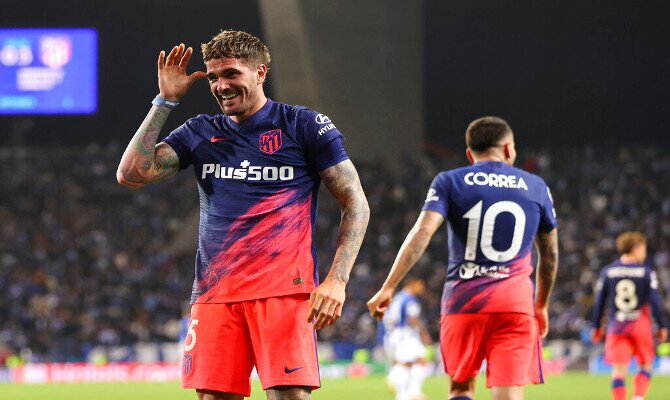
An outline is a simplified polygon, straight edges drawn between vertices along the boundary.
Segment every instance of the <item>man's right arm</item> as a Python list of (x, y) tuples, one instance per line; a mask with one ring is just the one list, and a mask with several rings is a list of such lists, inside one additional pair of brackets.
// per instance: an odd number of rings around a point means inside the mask
[(549, 299), (557, 273), (558, 261), (558, 244), (557, 229), (555, 228), (548, 232), (538, 232), (535, 242), (538, 250), (539, 258), (537, 273), (537, 286), (535, 304), (535, 309), (540, 331), (540, 336), (545, 337), (548, 331), (548, 307)]
[[(131, 140), (123, 155), (117, 171), (117, 179), (119, 183), (131, 187), (138, 187), (167, 178), (177, 173), (179, 169), (179, 160), (175, 151), (166, 143), (157, 143), (160, 132), (172, 108), (162, 105), (154, 105)], [(159, 95), (164, 99), (176, 102), (184, 95), (196, 80), (204, 77), (206, 72), (198, 71), (186, 76), (186, 68), (193, 51), (191, 47), (186, 48), (184, 44), (174, 47), (168, 55), (161, 51), (157, 60)]]
[(387, 277), (382, 287), (367, 303), (368, 308), (372, 317), (381, 320), (389, 306), (394, 292), (400, 282), (407, 273), (415, 264), (423, 254), (428, 246), (432, 237), (444, 220), (444, 216), (436, 211), (426, 210), (420, 213), (419, 217), (403, 243)]
[(117, 171), (117, 179), (119, 183), (131, 187), (138, 187), (167, 178), (177, 173), (179, 169), (179, 160), (174, 150), (166, 143), (156, 144), (160, 132), (171, 110), (167, 107), (154, 105), (128, 145), (123, 155)]

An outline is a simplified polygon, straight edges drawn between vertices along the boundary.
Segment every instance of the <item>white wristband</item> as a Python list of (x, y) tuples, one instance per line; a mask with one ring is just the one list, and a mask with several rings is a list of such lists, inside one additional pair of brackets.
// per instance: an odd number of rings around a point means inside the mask
[(168, 100), (164, 98), (159, 94), (150, 102), (154, 105), (159, 106), (164, 106), (173, 109), (179, 105), (179, 102), (177, 101)]

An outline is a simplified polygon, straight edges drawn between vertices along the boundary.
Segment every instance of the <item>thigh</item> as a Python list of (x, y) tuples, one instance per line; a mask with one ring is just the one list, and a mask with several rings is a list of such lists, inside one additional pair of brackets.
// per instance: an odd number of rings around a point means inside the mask
[(313, 389), (320, 387), (319, 368), (316, 347), (316, 334), (312, 323), (307, 322), (309, 312), (308, 305), (309, 294), (300, 294), (299, 295), (285, 296), (257, 300), (244, 303), (257, 369), (263, 388), (267, 389), (273, 387), (301, 387)]
[[(239, 302), (228, 304), (196, 304), (192, 307), (190, 324), (184, 347), (184, 353), (182, 363), (182, 387), (200, 389), (204, 395), (213, 396), (215, 392), (220, 392), (221, 397), (225, 394), (240, 394), (246, 396), (250, 396), (250, 375), (253, 368), (253, 354), (242, 307)], [(218, 398), (205, 396), (205, 398)]]
[(652, 364), (655, 357), (655, 351), (651, 326), (649, 325), (648, 329), (640, 329), (636, 331), (631, 339), (633, 346), (633, 353), (637, 359), (638, 365)]
[(477, 375), (481, 367), (482, 362), (485, 356), (485, 343), (490, 319), (489, 314), (448, 314), (441, 317), (440, 342), (441, 350), (445, 371), (456, 382), (466, 382)]
[(605, 341), (605, 361), (610, 364), (628, 364), (632, 358), (633, 350), (633, 345), (628, 335), (616, 334), (607, 334)]
[(487, 345), (487, 387), (520, 386), (528, 384), (543, 382), (541, 363), (541, 347), (537, 323), (534, 316), (520, 313), (500, 313), (492, 315), (493, 321)]

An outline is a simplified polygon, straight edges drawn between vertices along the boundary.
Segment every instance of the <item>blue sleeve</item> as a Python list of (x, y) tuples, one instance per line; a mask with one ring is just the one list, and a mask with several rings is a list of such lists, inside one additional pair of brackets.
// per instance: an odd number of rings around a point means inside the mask
[(433, 180), (428, 191), (422, 210), (423, 211), (435, 211), (440, 213), (446, 218), (448, 214), (449, 190), (450, 183), (446, 173), (443, 172), (437, 175)]
[(543, 188), (541, 195), (541, 212), (539, 226), (539, 230), (543, 232), (548, 232), (554, 229), (557, 225), (556, 214), (550, 189), (543, 181)]
[(600, 328), (606, 300), (607, 300), (607, 294), (606, 269), (601, 272), (595, 288), (595, 300), (592, 319), (592, 323), (593, 327), (597, 329)]
[(650, 273), (650, 303), (653, 315), (659, 327), (663, 328), (667, 327), (667, 323), (664, 314), (662, 304), (658, 290), (658, 281), (656, 272), (652, 270)]
[(190, 119), (171, 132), (163, 141), (163, 142), (168, 144), (175, 152), (179, 158), (180, 170), (187, 168), (192, 163), (191, 150), (191, 139), (194, 137), (193, 132), (195, 129), (195, 119)]
[(328, 117), (324, 115), (308, 109), (302, 109), (298, 111), (298, 120), (297, 122), (299, 139), (306, 151), (307, 157), (311, 164), (320, 172), (349, 158), (344, 148), (343, 141), (343, 136)]

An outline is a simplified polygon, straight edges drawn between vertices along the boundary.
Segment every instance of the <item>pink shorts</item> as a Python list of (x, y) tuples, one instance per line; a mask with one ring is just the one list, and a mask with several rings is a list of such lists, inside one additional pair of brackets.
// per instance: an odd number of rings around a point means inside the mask
[(491, 313), (489, 314), (451, 314), (442, 316), (440, 340), (442, 355), (446, 372), (455, 382), (465, 382), (477, 375), (481, 368), (483, 360), (487, 359), (487, 387), (510, 386), (543, 383), (542, 366), (542, 349), (538, 334), (538, 327), (534, 316), (517, 313)]
[(655, 353), (651, 324), (640, 324), (631, 334), (607, 334), (605, 341), (605, 361), (610, 364), (628, 364), (631, 360), (632, 356), (636, 357), (638, 364), (650, 364), (654, 361)]
[(264, 390), (275, 386), (301, 386), (315, 389), (320, 387), (319, 368), (316, 349), (316, 334), (311, 323), (307, 323), (309, 294), (296, 295), (221, 304), (193, 304), (191, 311), (191, 321), (185, 343), (182, 364), (182, 387), (240, 394), (250, 397), (250, 375), (255, 365)]

